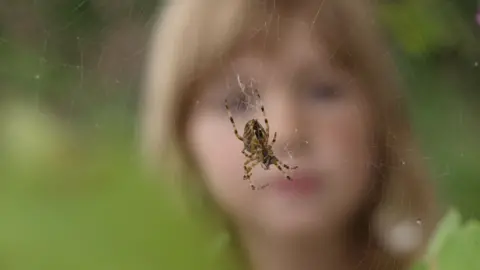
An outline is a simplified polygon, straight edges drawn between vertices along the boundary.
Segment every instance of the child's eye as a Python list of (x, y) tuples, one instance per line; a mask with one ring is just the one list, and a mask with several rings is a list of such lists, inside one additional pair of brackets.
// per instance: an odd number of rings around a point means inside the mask
[(317, 100), (328, 100), (336, 98), (340, 96), (340, 91), (338, 87), (334, 85), (330, 84), (320, 84), (309, 88), (308, 93), (309, 98), (313, 98)]

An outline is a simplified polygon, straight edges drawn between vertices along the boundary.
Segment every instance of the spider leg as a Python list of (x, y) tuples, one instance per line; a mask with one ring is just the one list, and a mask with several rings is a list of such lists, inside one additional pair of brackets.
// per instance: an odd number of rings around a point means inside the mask
[(266, 137), (269, 138), (269, 123), (267, 118), (266, 115), (263, 103), (261, 100), (261, 97), (259, 93), (258, 89), (256, 89), (254, 90), (257, 96), (261, 103), (261, 109), (264, 119), (266, 127)]
[(291, 177), (282, 169), (282, 165), (283, 166), (288, 169), (295, 169), (299, 166), (291, 167), (290, 167), (277, 160), (274, 164), (283, 174), (286, 179), (290, 181), (292, 181)]
[(225, 107), (227, 111), (229, 118), (234, 130), (235, 136), (241, 141), (243, 141), (243, 138), (240, 136), (235, 123), (233, 117), (229, 108), (227, 99), (225, 99)]
[(298, 166), (290, 166), (285, 164), (278, 160), (279, 161), (277, 161), (279, 165), (287, 169), (288, 170), (293, 170), (298, 168)]
[[(255, 166), (259, 164), (261, 162), (259, 161), (260, 160), (250, 159), (246, 161), (245, 160), (244, 167), (245, 174), (243, 179), (249, 181), (250, 186), (252, 190), (254, 190), (263, 189), (269, 185), (270, 184), (263, 185), (259, 187), (255, 186), (255, 185), (251, 179), (252, 174), (252, 170)], [(253, 164), (249, 166), (247, 165), (252, 162), (253, 162)]]
[(253, 158), (255, 154), (256, 153), (248, 153), (247, 154), (246, 149), (243, 149), (241, 153), (245, 155), (248, 159), (253, 159)]
[(270, 146), (272, 147), (276, 141), (277, 136), (277, 132), (275, 132), (271, 143)]
[[(247, 180), (248, 176), (252, 174), (250, 173), (254, 166), (256, 166), (259, 162), (259, 161), (253, 158), (248, 158), (244, 163), (244, 172), (245, 170), (244, 180)], [(251, 163), (254, 162), (251, 166), (248, 166), (250, 162)]]

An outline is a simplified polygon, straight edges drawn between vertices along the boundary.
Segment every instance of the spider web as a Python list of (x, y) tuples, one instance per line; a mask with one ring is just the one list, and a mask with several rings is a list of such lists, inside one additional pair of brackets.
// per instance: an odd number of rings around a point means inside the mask
[[(142, 67), (145, 54), (145, 48), (151, 28), (155, 1), (62, 0), (42, 1), (31, 0), (27, 1), (4, 1), (0, 3), (0, 102), (12, 99), (26, 100), (34, 107), (46, 114), (52, 113), (66, 121), (78, 123), (89, 128), (99, 129), (108, 124), (115, 123), (127, 132), (131, 132), (134, 123), (138, 93), (142, 76)], [(456, 190), (457, 198), (470, 193), (469, 188), (480, 173), (472, 160), (478, 160), (478, 133), (476, 111), (467, 107), (457, 97), (433, 100), (420, 97), (426, 93), (419, 91), (410, 95), (415, 108), (416, 129), (424, 135), (426, 147), (430, 153), (425, 159), (435, 167), (435, 178), (448, 189)], [(243, 78), (237, 73), (236, 82), (245, 98), (239, 106), (245, 106), (249, 110), (259, 112), (260, 101), (248, 91), (256, 85), (256, 78)], [(252, 32), (252, 37), (263, 32), (277, 34), (277, 39), (281, 41), (279, 25), (280, 16), (272, 14), (259, 29)], [(293, 138), (284, 140), (281, 148), (291, 159), (295, 159), (296, 154), (290, 143)], [(318, 10), (309, 27), (314, 27), (325, 3), (320, 0)], [(478, 59), (472, 59), (470, 64), (476, 73), (480, 70)], [(404, 72), (412, 78), (420, 77), (413, 68)], [(428, 83), (420, 89), (438, 89), (438, 84)], [(469, 202), (456, 199), (466, 206)], [(301, 132), (296, 127), (292, 134)], [(422, 221), (417, 219), (417, 224), (421, 225)], [(265, 107), (267, 116), (269, 107)], [(308, 140), (302, 144), (309, 145)]]
[[(258, 113), (260, 112), (260, 108), (263, 102), (257, 98), (254, 94), (252, 90), (256, 88), (255, 78), (250, 78), (245, 82), (242, 81), (240, 74), (236, 74), (236, 80), (240, 90), (244, 98), (238, 98), (239, 104), (238, 102), (237, 106), (245, 106), (247, 111), (254, 111)], [(287, 139), (283, 144), (282, 150), (288, 155), (291, 160), (295, 159), (294, 158), (294, 151), (289, 148), (289, 141), (292, 139)], [(295, 128), (294, 133), (297, 134), (298, 132), (298, 128)], [(305, 140), (301, 143), (308, 144), (308, 140)], [(271, 134), (272, 132), (276, 132), (272, 129)], [(264, 109), (267, 110), (267, 108)], [(267, 116), (268, 119), (268, 113)]]

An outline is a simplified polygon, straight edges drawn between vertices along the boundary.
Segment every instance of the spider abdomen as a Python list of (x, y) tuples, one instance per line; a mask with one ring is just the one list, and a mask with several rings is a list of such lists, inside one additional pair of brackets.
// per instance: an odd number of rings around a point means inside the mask
[(265, 129), (263, 127), (256, 119), (251, 119), (253, 120), (249, 120), (245, 126), (243, 136), (244, 140), (244, 148), (251, 153), (257, 153), (260, 151), (261, 153), (267, 144), (268, 140)]

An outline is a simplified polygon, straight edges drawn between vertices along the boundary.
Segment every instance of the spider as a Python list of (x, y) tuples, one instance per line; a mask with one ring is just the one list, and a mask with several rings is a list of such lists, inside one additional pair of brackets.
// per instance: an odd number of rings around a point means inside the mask
[[(263, 114), (266, 128), (263, 127), (257, 119), (251, 119), (245, 124), (243, 136), (240, 136), (228, 105), (227, 99), (225, 99), (225, 106), (231, 123), (233, 127), (235, 136), (245, 144), (242, 153), (246, 156), (247, 160), (244, 163), (244, 169), (245, 173), (243, 179), (249, 181), (251, 190), (262, 189), (268, 186), (269, 184), (264, 185), (257, 188), (251, 180), (252, 172), (253, 169), (256, 165), (261, 164), (262, 168), (269, 171), (270, 165), (274, 165), (283, 173), (285, 178), (291, 181), (291, 177), (281, 168), (283, 167), (288, 170), (292, 170), (298, 168), (298, 166), (289, 166), (281, 162), (275, 155), (273, 151), (273, 146), (276, 141), (277, 132), (275, 132), (271, 143), (269, 143), (270, 132), (268, 119), (267, 118), (263, 104), (261, 104), (261, 110)], [(253, 90), (260, 101), (262, 100), (257, 89)]]

